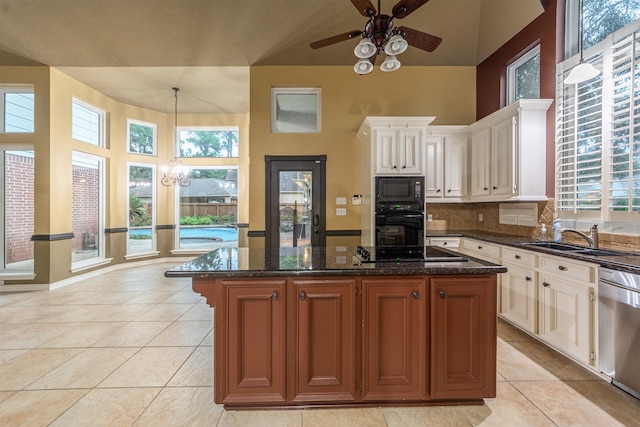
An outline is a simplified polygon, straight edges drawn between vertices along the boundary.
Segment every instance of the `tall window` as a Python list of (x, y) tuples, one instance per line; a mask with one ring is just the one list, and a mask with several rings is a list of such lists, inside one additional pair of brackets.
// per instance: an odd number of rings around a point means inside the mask
[(179, 135), (178, 152), (178, 157), (205, 158), (238, 158), (238, 128), (196, 128), (192, 127), (190, 128), (179, 128), (178, 135)]
[(128, 119), (127, 122), (127, 142), (128, 152), (136, 154), (155, 155), (156, 151), (157, 127), (155, 124)]
[(2, 185), (0, 189), (0, 200), (2, 204), (0, 211), (0, 227), (4, 243), (0, 248), (1, 259), (2, 263), (0, 271), (4, 273), (32, 273), (34, 269), (34, 247), (31, 237), (34, 233), (34, 220), (35, 216), (34, 201), (34, 170), (35, 162), (34, 153), (31, 149), (23, 150), (14, 150), (2, 149), (3, 161), (1, 165)]
[(72, 105), (72, 138), (76, 140), (99, 146), (104, 146), (104, 112), (88, 104), (73, 98)]
[(74, 235), (72, 243), (72, 268), (80, 268), (86, 265), (90, 265), (98, 261), (97, 258), (101, 258), (103, 253), (103, 214), (104, 198), (103, 194), (104, 170), (104, 159), (102, 158), (82, 153), (74, 152), (72, 156), (72, 231)]
[(156, 194), (155, 179), (155, 165), (135, 164), (131, 163), (128, 167), (129, 173), (129, 184), (128, 189), (129, 193), (128, 204), (128, 229), (127, 256), (146, 254), (154, 254), (156, 246), (155, 219)]
[(520, 99), (540, 99), (540, 47), (538, 45), (531, 49), (507, 67), (507, 81), (508, 105)]
[(34, 100), (33, 87), (0, 87), (0, 97), (1, 101), (0, 108), (0, 131), (7, 133), (29, 133), (34, 132)]
[[(602, 74), (591, 80), (575, 85), (564, 85), (563, 80), (578, 61), (575, 56), (558, 65), (556, 79), (556, 186), (556, 207), (561, 218), (585, 219), (616, 222), (636, 222), (640, 207), (640, 93), (637, 88), (640, 81), (640, 22), (636, 21), (606, 37), (584, 52), (584, 59), (602, 71)], [(628, 9), (620, 1), (598, 2), (585, 0), (585, 18), (592, 3), (606, 3), (610, 5), (610, 13), (617, 11), (621, 13)], [(628, 17), (619, 17), (623, 23)]]
[(199, 251), (206, 251), (218, 247), (238, 246), (237, 218), (238, 214), (238, 168), (222, 168), (200, 167), (191, 169), (190, 174), (192, 181), (189, 187), (178, 187), (177, 196), (179, 200), (177, 216), (179, 220), (176, 236), (177, 236), (176, 248)]

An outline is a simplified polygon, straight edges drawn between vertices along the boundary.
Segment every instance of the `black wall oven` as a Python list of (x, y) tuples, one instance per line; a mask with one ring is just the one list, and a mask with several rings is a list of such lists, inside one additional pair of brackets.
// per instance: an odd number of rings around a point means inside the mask
[(422, 258), (424, 254), (424, 196), (423, 192), (424, 182), (424, 177), (376, 177), (376, 207), (375, 221), (376, 225), (375, 240), (376, 251), (381, 253), (390, 252), (404, 258)]

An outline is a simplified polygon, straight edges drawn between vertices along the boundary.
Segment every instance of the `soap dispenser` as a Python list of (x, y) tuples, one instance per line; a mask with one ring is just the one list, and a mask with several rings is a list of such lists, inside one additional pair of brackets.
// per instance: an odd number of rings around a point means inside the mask
[(548, 241), (546, 226), (546, 225), (544, 222), (542, 225), (541, 223), (540, 236), (540, 240), (544, 242)]

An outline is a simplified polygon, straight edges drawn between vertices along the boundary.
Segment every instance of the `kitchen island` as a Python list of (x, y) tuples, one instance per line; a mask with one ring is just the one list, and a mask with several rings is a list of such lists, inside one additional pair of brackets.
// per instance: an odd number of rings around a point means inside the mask
[(220, 248), (166, 272), (166, 277), (191, 277), (193, 290), (203, 295), (214, 310), (215, 329), (214, 374), (215, 402), (228, 408), (347, 405), (480, 404), (485, 397), (496, 397), (496, 276), (507, 268), (471, 258), (451, 262), (441, 259), (407, 262), (366, 262), (351, 248), (338, 246), (329, 248), (282, 248), (278, 254), (270, 254), (263, 249)]

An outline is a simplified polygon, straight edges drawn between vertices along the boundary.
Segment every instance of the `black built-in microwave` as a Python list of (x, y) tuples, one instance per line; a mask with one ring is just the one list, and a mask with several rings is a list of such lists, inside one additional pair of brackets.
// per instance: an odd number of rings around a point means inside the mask
[(392, 202), (396, 203), (409, 202), (424, 202), (424, 177), (420, 176), (394, 176), (392, 177), (380, 176), (375, 178), (376, 203), (385, 202)]

